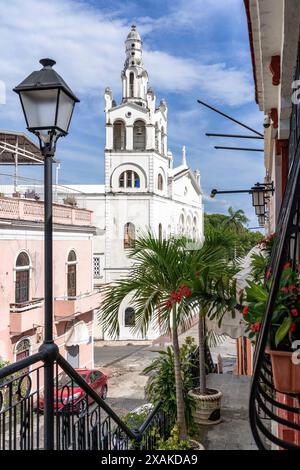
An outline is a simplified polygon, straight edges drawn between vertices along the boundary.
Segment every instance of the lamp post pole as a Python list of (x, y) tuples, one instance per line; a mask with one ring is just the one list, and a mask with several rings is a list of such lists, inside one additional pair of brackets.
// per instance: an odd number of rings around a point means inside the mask
[[(44, 147), (42, 151), (44, 158), (44, 289), (45, 301), (44, 299), (45, 330), (44, 345), (50, 350), (53, 346), (53, 221), (52, 198), (52, 175), (53, 153), (48, 147)], [(44, 441), (45, 449), (50, 450), (54, 448), (54, 362), (51, 360), (45, 361), (44, 370)]]
[(53, 68), (55, 61), (47, 58), (40, 61), (43, 68), (32, 73), (13, 90), (19, 95), (28, 130), (36, 135), (39, 139), (41, 152), (44, 158), (44, 333), (44, 340), (40, 350), (43, 356), (44, 366), (44, 449), (49, 450), (54, 449), (54, 369), (59, 350), (53, 339), (53, 223), (52, 204), (53, 200), (52, 187), (52, 172), (53, 158), (55, 153), (56, 143), (59, 138), (68, 134), (70, 124), (75, 104), (79, 101), (67, 84)]

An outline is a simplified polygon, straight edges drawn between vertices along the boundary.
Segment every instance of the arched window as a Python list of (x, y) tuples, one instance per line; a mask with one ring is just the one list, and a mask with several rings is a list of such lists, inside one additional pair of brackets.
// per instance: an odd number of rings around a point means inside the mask
[[(129, 97), (134, 97), (134, 73), (132, 72), (130, 72), (129, 79)], [(134, 62), (133, 63), (134, 65)]]
[(197, 237), (197, 221), (196, 217), (194, 217), (193, 222), (193, 240), (195, 241)]
[(135, 243), (135, 227), (133, 223), (129, 222), (125, 224), (124, 229), (124, 248), (130, 248), (134, 247)]
[(135, 325), (135, 311), (133, 307), (128, 307), (125, 309), (124, 322), (125, 327), (134, 327)]
[(120, 175), (119, 181), (119, 185), (120, 187), (131, 188), (139, 188), (140, 186), (140, 180), (139, 176), (136, 172), (129, 170), (127, 170)]
[[(15, 350), (15, 361), (18, 361), (27, 357), (30, 355), (31, 344), (29, 339), (27, 338), (23, 338), (25, 339), (21, 339), (16, 345)], [(22, 372), (24, 371), (26, 370), (22, 370)]]
[(163, 177), (161, 173), (159, 174), (158, 175), (158, 179), (157, 183), (158, 187), (159, 190), (163, 190)]
[(74, 297), (76, 297), (76, 271), (77, 259), (76, 254), (74, 250), (71, 250), (69, 253), (67, 263), (67, 294), (69, 298)]
[(162, 241), (163, 237), (162, 224), (160, 223), (158, 227), (158, 236), (160, 241)]
[(183, 235), (184, 234), (185, 226), (185, 219), (183, 214), (182, 213), (179, 219), (178, 230), (178, 231), (180, 235)]
[(146, 144), (146, 129), (145, 124), (142, 120), (138, 120), (134, 123), (133, 132), (133, 149), (136, 150), (145, 150)]
[(25, 252), (21, 252), (18, 256), (16, 262), (15, 271), (16, 269), (16, 274), (15, 297), (15, 303), (23, 303), (29, 301), (29, 296), (30, 264), (30, 260), (28, 254)]
[(156, 122), (155, 129), (155, 149), (158, 153), (159, 151), (159, 132), (158, 125)]
[(135, 172), (131, 170), (127, 170), (120, 175), (119, 180), (119, 187), (122, 188), (140, 188), (140, 180), (139, 175)]
[(124, 122), (120, 121), (116, 121), (113, 126), (113, 146), (114, 150), (125, 150), (126, 146), (126, 131)]
[(165, 153), (165, 134), (164, 127), (161, 127), (161, 154), (164, 155)]

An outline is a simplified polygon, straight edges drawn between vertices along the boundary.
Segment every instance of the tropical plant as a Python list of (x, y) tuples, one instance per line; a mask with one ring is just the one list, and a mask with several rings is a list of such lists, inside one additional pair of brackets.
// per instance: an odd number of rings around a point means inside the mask
[(157, 441), (156, 446), (157, 450), (191, 450), (192, 446), (190, 442), (186, 439), (181, 439), (180, 436), (179, 429), (178, 425), (174, 425), (174, 426), (171, 431), (170, 436), (169, 438), (165, 440), (157, 434)]
[(166, 240), (158, 239), (150, 232), (136, 240), (135, 246), (128, 249), (128, 255), (134, 261), (127, 278), (120, 279), (113, 285), (107, 286), (104, 290), (104, 296), (99, 319), (104, 329), (111, 337), (119, 335), (119, 320), (118, 315), (120, 304), (126, 296), (132, 295), (132, 304), (135, 310), (135, 325), (132, 331), (139, 331), (145, 335), (150, 325), (158, 325), (162, 332), (171, 332), (174, 356), (174, 367), (176, 391), (176, 397), (177, 419), (179, 426), (181, 438), (185, 438), (187, 434), (184, 409), (183, 388), (178, 337), (178, 328), (186, 326), (191, 319), (193, 313), (189, 305), (184, 302), (176, 302), (184, 297), (178, 293), (184, 280), (190, 275), (191, 263), (190, 253), (185, 250), (185, 239), (172, 239)]
[[(174, 370), (174, 353), (172, 347), (168, 347), (164, 350), (159, 352), (159, 357), (153, 361), (151, 365), (145, 368), (143, 372), (150, 375), (146, 390), (146, 394), (150, 401), (155, 404), (162, 401), (162, 408), (172, 419), (176, 419), (176, 392)], [(196, 349), (196, 345), (193, 339), (188, 337), (180, 348), (180, 353), (181, 371), (183, 383), (183, 393), (185, 417), (189, 432), (193, 426), (193, 420), (194, 400), (187, 394), (193, 386), (193, 376), (192, 371), (193, 365), (190, 359), (192, 354)]]
[[(272, 317), (269, 340), (271, 348), (283, 351), (291, 351), (291, 346), (293, 341), (300, 338), (300, 279), (298, 270), (293, 270), (289, 262), (284, 267), (280, 282), (280, 286), (275, 305), (274, 312)], [(250, 339), (255, 340), (260, 329), (267, 302), (272, 281), (271, 274), (267, 272), (264, 282), (260, 284), (252, 281), (248, 281), (248, 285), (241, 297), (241, 301), (243, 316)]]
[[(235, 271), (233, 263), (228, 264), (227, 250), (224, 248), (226, 236), (216, 229), (212, 229), (206, 236), (205, 242), (200, 250), (189, 249), (186, 238), (172, 238), (168, 240), (158, 239), (150, 233), (140, 237), (129, 251), (129, 257), (134, 261), (127, 277), (120, 279), (113, 285), (109, 285), (104, 288), (104, 296), (99, 317), (100, 323), (105, 331), (111, 336), (117, 336), (119, 332), (119, 307), (124, 298), (130, 295), (132, 305), (135, 310), (135, 325), (131, 330), (141, 332), (144, 336), (150, 324), (159, 326), (162, 333), (171, 331), (174, 359), (174, 371), (176, 390), (177, 421), (182, 439), (186, 438), (187, 434), (184, 406), (183, 385), (178, 337), (178, 328), (189, 326), (191, 319), (200, 312), (200, 329), (203, 325), (204, 319), (206, 314), (221, 321), (226, 309), (232, 308), (235, 298), (235, 284), (231, 277)], [(204, 333), (200, 331), (200, 346), (200, 364), (204, 388), (206, 388), (204, 345)], [(220, 238), (224, 241), (220, 245)], [(217, 302), (221, 302), (220, 308)]]
[(225, 235), (226, 247), (228, 252), (228, 256), (233, 259), (243, 256), (262, 238), (262, 234), (259, 232), (253, 232), (247, 229), (244, 225), (249, 221), (242, 210), (234, 210), (231, 206), (228, 210), (228, 215), (222, 214), (205, 214), (204, 220), (205, 236), (208, 234), (212, 227), (221, 233), (226, 231)]

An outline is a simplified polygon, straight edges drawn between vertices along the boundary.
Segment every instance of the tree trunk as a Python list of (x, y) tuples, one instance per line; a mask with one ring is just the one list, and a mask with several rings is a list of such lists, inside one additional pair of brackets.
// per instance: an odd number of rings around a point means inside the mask
[(176, 395), (177, 417), (177, 421), (179, 428), (179, 433), (180, 439), (187, 439), (187, 430), (185, 416), (185, 410), (183, 392), (183, 385), (181, 371), (180, 351), (179, 346), (177, 325), (176, 316), (176, 306), (173, 306), (172, 313), (172, 336), (174, 356), (174, 369), (175, 375)]
[(199, 368), (200, 394), (205, 394), (206, 392), (206, 378), (205, 357), (205, 340), (204, 317), (199, 313), (198, 331), (199, 347)]

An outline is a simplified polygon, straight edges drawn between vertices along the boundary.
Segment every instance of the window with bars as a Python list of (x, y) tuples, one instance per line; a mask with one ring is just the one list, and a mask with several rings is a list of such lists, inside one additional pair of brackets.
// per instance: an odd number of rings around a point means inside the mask
[(101, 258), (99, 255), (95, 255), (93, 259), (93, 273), (94, 279), (99, 279), (102, 277), (101, 274)]
[(135, 325), (135, 312), (134, 308), (130, 307), (127, 307), (125, 310), (124, 321), (125, 327), (134, 327)]
[(16, 269), (16, 273), (15, 296), (15, 303), (23, 303), (29, 301), (29, 297), (30, 265), (30, 261), (29, 257), (26, 252), (21, 252), (17, 257), (15, 269)]
[(76, 297), (76, 269), (77, 259), (76, 254), (74, 250), (70, 250), (68, 257), (67, 266), (67, 289), (68, 297)]
[(135, 243), (135, 226), (134, 224), (129, 222), (130, 223), (125, 224), (124, 231), (124, 248), (130, 248), (134, 247)]

